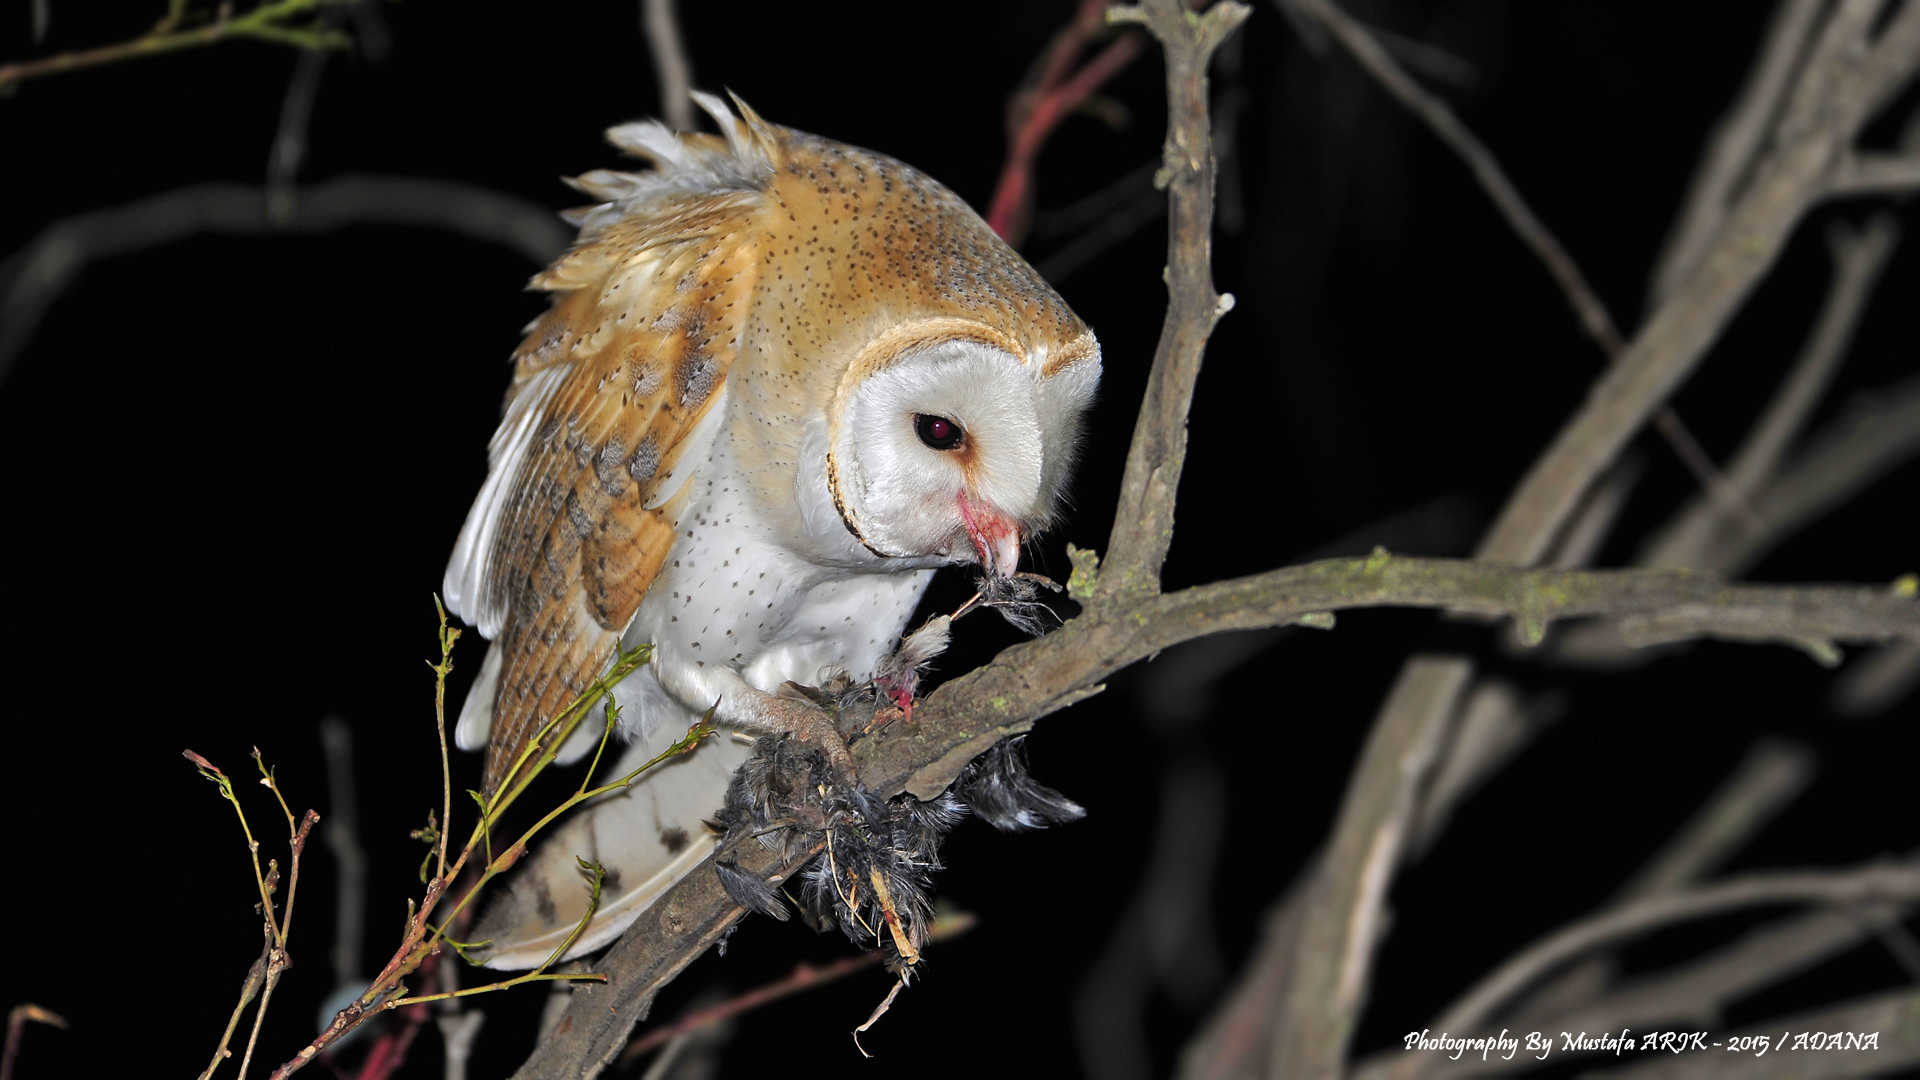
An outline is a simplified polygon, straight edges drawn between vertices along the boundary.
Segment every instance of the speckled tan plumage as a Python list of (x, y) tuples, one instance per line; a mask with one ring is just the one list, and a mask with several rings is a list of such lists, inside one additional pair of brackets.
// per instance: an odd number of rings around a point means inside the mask
[(677, 188), (648, 174), (592, 173), (576, 184), (609, 203), (579, 213), (585, 225), (577, 246), (532, 283), (558, 295), (519, 348), (507, 406), (537, 409), (523, 461), (507, 482), (482, 559), (480, 595), (464, 598), (462, 614), (485, 627), (494, 622), (501, 664), (488, 739), (487, 788), (492, 791), (534, 730), (604, 670), (623, 631), (674, 550), (677, 517), (700, 462), (687, 457), (724, 386), (732, 422), (757, 426), (756, 438), (734, 440), (741, 476), (770, 508), (792, 503), (802, 418), (820, 416), (865, 370), (908, 348), (959, 338), (1000, 348), (1048, 373), (1099, 355), (1093, 336), (1057, 295), (960, 200), (916, 170), (890, 158), (769, 124), (743, 106), (729, 137), (680, 135), (680, 164), (715, 162), (707, 183)]

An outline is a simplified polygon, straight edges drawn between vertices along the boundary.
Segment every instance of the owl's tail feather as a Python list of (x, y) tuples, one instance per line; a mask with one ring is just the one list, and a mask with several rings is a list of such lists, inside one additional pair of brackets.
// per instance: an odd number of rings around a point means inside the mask
[[(547, 961), (588, 912), (590, 881), (575, 858), (598, 862), (606, 871), (598, 910), (590, 924), (562, 961), (608, 946), (659, 896), (698, 865), (715, 847), (719, 838), (706, 824), (721, 809), (731, 775), (751, 754), (752, 748), (723, 730), (690, 754), (670, 759), (639, 777), (629, 789), (608, 795), (576, 811), (558, 830), (535, 842), (533, 851), (507, 876), (505, 888), (492, 901), (468, 937), (491, 944), (466, 951), (489, 967), (509, 970), (530, 969)], [(610, 780), (635, 769), (685, 734), (666, 722), (649, 738), (629, 746), (617, 765), (600, 775)]]

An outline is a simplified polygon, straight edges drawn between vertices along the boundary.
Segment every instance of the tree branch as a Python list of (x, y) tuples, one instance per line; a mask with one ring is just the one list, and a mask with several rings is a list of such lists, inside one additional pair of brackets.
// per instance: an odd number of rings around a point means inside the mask
[[(1755, 1052), (1733, 1053), (1722, 1050), (1701, 1054), (1662, 1055), (1621, 1069), (1585, 1074), (1593, 1080), (1797, 1080), (1812, 1074), (1835, 1080), (1842, 1078), (1872, 1076), (1905, 1069), (1920, 1061), (1920, 1028), (1911, 1019), (1920, 1008), (1920, 991), (1895, 991), (1839, 1006), (1770, 1021), (1767, 1029), (1746, 1028), (1732, 1037), (1769, 1038), (1769, 1052), (1762, 1056)], [(1790, 1050), (1771, 1041), (1783, 1032), (1872, 1032), (1880, 1036), (1875, 1050), (1830, 1051)]]
[[(1685, 1024), (1716, 1025), (1729, 1005), (1840, 955), (1870, 939), (1879, 927), (1897, 923), (1902, 908), (1876, 907), (1863, 910), (1819, 910), (1757, 929), (1732, 944), (1677, 969), (1640, 979), (1593, 1001), (1555, 1011), (1527, 1010), (1510, 1018), (1517, 1029), (1548, 1031), (1610, 1031), (1625, 1027), (1640, 1029), (1652, 1025)], [(1536, 1067), (1539, 1063), (1523, 1055), (1508, 1061), (1467, 1056), (1458, 1061), (1434, 1060), (1421, 1073), (1422, 1080), (1458, 1080)], [(1401, 1053), (1390, 1051), (1370, 1057), (1355, 1073), (1356, 1080), (1386, 1080), (1400, 1064)]]
[(1877, 4), (1844, 4), (1828, 21), (1820, 43), (1794, 83), (1787, 110), (1774, 134), (1775, 147), (1761, 163), (1694, 272), (1684, 278), (1593, 388), (1583, 406), (1525, 476), (1477, 554), (1494, 561), (1530, 563), (1539, 558), (1587, 488), (1652, 413), (1678, 388), (1774, 261), (1806, 209), (1829, 194), (1832, 181), (1856, 134), (1886, 96), (1911, 77), (1920, 49), (1920, 5), (1907, 5), (1876, 40), (1866, 40)]
[[(1537, 257), (1564, 292), (1584, 331), (1596, 342), (1609, 361), (1617, 359), (1625, 346), (1612, 315), (1567, 251), (1532, 210), (1489, 149), (1459, 119), (1443, 99), (1426, 91), (1398, 65), (1378, 35), (1330, 0), (1277, 0), (1285, 10), (1296, 10), (1327, 28), (1369, 74), (1460, 157), (1515, 234)], [(1663, 407), (1655, 417), (1655, 426), (1699, 484), (1730, 511), (1750, 517), (1752, 513), (1707, 456), (1671, 406)]]
[(1214, 182), (1206, 72), (1212, 53), (1251, 12), (1236, 0), (1221, 0), (1201, 15), (1190, 12), (1183, 0), (1145, 0), (1140, 6), (1110, 8), (1110, 20), (1142, 22), (1164, 47), (1170, 118), (1161, 167), (1154, 180), (1169, 193), (1168, 309), (1129, 452), (1098, 594), (1102, 602), (1155, 593), (1172, 534), (1175, 501), (1186, 450), (1186, 422), (1208, 335), (1219, 318), (1234, 305), (1231, 296), (1215, 293), (1210, 266)]
[[(1565, 927), (1522, 951), (1486, 977), (1432, 1024), (1436, 1031), (1478, 1031), (1510, 997), (1562, 963), (1591, 950), (1679, 922), (1752, 907), (1783, 904), (1864, 905), (1911, 902), (1920, 898), (1920, 864), (1910, 859), (1842, 872), (1798, 872), (1753, 874), (1706, 887), (1662, 895), (1625, 905)], [(1417, 1056), (1403, 1056), (1393, 1075), (1399, 1079), (1419, 1073), (1422, 1061)]]
[[(1429, 607), (1487, 615), (1510, 615), (1542, 631), (1553, 620), (1586, 616), (1675, 615), (1693, 632), (1749, 640), (1785, 640), (1811, 648), (1817, 642), (1920, 638), (1920, 602), (1887, 588), (1734, 585), (1683, 571), (1586, 571), (1526, 570), (1458, 560), (1390, 556), (1382, 551), (1365, 558), (1333, 559), (1091, 609), (1047, 636), (1011, 647), (985, 666), (945, 684), (916, 707), (914, 723), (896, 725), (853, 745), (858, 774), (874, 796), (930, 798), (947, 789), (967, 762), (1002, 739), (1031, 729), (1037, 720), (1088, 696), (1114, 671), (1174, 644), (1216, 632), (1305, 622), (1324, 626), (1330, 610), (1391, 605)], [(632, 1023), (644, 1016), (654, 994), (743, 915), (704, 863), (648, 908), (596, 968), (609, 976), (608, 984), (577, 987), (565, 1020), (516, 1075), (524, 1077), (590, 1076), (620, 1052)], [(819, 853), (815, 845), (788, 862), (756, 843), (742, 843), (713, 857), (736, 857), (742, 869), (778, 884)]]
[(1667, 238), (1649, 287), (1649, 308), (1657, 308), (1667, 300), (1682, 281), (1692, 276), (1709, 245), (1718, 235), (1737, 192), (1749, 179), (1776, 123), (1786, 94), (1798, 75), (1814, 24), (1825, 8), (1825, 0), (1782, 0), (1773, 13), (1761, 50), (1732, 108), (1715, 126), (1687, 194), (1683, 208)]
[[(1890, 214), (1880, 214), (1858, 230), (1837, 222), (1827, 237), (1835, 274), (1813, 331), (1789, 375), (1733, 457), (1726, 474), (1734, 489), (1747, 501), (1759, 496), (1824, 394), (1849, 347), (1880, 276), (1899, 239), (1898, 221)], [(1729, 520), (1717, 505), (1695, 499), (1655, 541), (1641, 561), (1650, 566), (1689, 566), (1723, 573), (1730, 568), (1701, 561), (1723, 531), (1748, 531), (1745, 521)]]
[(696, 128), (692, 102), (693, 70), (680, 29), (674, 0), (641, 0), (641, 20), (656, 74), (661, 112), (669, 127), (679, 132), (690, 132)]
[(458, 182), (416, 177), (349, 176), (295, 190), (284, 215), (273, 214), (273, 193), (264, 188), (225, 183), (192, 185), (122, 206), (77, 215), (48, 224), (30, 246), (8, 259), (0, 273), (7, 292), (0, 304), (0, 381), (57, 298), (91, 261), (132, 253), (199, 235), (260, 235), (325, 233), (354, 224), (410, 225), (437, 228), (508, 247), (542, 266), (567, 248), (573, 236), (552, 211), (517, 197)]
[(353, 43), (348, 36), (330, 27), (299, 25), (293, 21), (321, 8), (354, 0), (271, 0), (237, 17), (229, 14), (225, 4), (210, 23), (189, 29), (176, 29), (174, 16), (169, 16), (147, 34), (130, 41), (33, 60), (0, 64), (0, 91), (29, 79), (217, 43), (223, 40), (246, 38), (311, 50), (348, 48)]

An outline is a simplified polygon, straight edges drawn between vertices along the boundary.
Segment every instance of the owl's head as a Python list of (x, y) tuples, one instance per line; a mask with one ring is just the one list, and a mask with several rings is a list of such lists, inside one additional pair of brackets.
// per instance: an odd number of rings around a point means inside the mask
[(1046, 527), (1057, 513), (1075, 454), (1083, 416), (1091, 404), (1099, 375), (1098, 354), (1089, 334), (1064, 355), (1029, 351), (985, 324), (944, 317), (893, 329), (875, 340), (851, 366), (829, 411), (825, 463), (827, 486), (844, 525), (867, 550), (881, 557), (979, 563), (988, 572), (1005, 578), (1016, 571), (1021, 543)]
[(630, 276), (654, 291), (625, 303), (652, 314), (650, 325), (686, 340), (686, 386), (712, 387), (716, 370), (742, 399), (735, 453), (763, 497), (763, 509), (800, 526), (784, 538), (816, 558), (859, 565), (883, 558), (899, 569), (977, 561), (992, 574), (1012, 576), (1022, 544), (1054, 518), (1099, 376), (1101, 352), (1093, 334), (1048, 284), (956, 195), (923, 173), (890, 157), (766, 122), (736, 98), (737, 114), (716, 97), (694, 95), (721, 128), (718, 136), (675, 133), (648, 120), (609, 131), (615, 144), (655, 161), (653, 174), (590, 172), (574, 184), (609, 201), (580, 211), (582, 244), (541, 279), (545, 288), (597, 286), (610, 295)]

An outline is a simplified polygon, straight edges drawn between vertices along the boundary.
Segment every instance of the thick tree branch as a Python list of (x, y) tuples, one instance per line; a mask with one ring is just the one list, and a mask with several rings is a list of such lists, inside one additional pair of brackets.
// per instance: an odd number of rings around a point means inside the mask
[[(1698, 185), (1726, 183), (1728, 207), (1705, 233), (1701, 253), (1663, 296), (1653, 316), (1599, 380), (1583, 406), (1524, 477), (1477, 552), (1488, 560), (1532, 565), (1553, 549), (1597, 479), (1613, 465), (1625, 444), (1688, 375), (1770, 266), (1806, 208), (1829, 194), (1835, 167), (1868, 117), (1912, 74), (1920, 25), (1920, 3), (1904, 6), (1877, 37), (1869, 38), (1878, 2), (1858, 0), (1831, 12), (1821, 3), (1791, 7), (1776, 24), (1775, 38), (1812, 32), (1813, 22), (1824, 18), (1820, 42), (1802, 62), (1800, 45), (1780, 49), (1793, 55), (1781, 62), (1772, 48), (1736, 117), (1763, 117), (1747, 144), (1764, 158), (1732, 170), (1704, 169)], [(1339, 884), (1296, 890), (1293, 902), (1310, 906), (1299, 919), (1301, 941), (1340, 940), (1344, 927), (1375, 922), (1366, 912), (1338, 906), (1343, 897), (1364, 905), (1379, 892), (1358, 886), (1376, 863), (1369, 844), (1405, 834), (1398, 812), (1410, 802), (1399, 794), (1367, 805), (1351, 804), (1336, 827), (1336, 842), (1310, 872)], [(1285, 973), (1284, 1001), (1269, 1038), (1271, 1050), (1289, 1056), (1268, 1061), (1269, 1075), (1288, 1078), (1337, 1076), (1343, 1071), (1346, 1036), (1355, 1021), (1338, 986), (1354, 981), (1330, 965), (1296, 965)], [(1427, 777), (1403, 767), (1430, 759), (1414, 751), (1425, 730), (1418, 718), (1454, 715), (1469, 678), (1439, 678), (1431, 660), (1407, 667), (1374, 727), (1399, 739), (1394, 746), (1369, 747), (1364, 759), (1372, 768), (1400, 770), (1399, 784), (1418, 791)], [(1351, 784), (1355, 790), (1392, 791), (1362, 766)], [(1411, 679), (1452, 700), (1436, 703), (1405, 692)], [(1690, 205), (1715, 205), (1723, 196), (1717, 192)], [(1237, 1015), (1244, 1010), (1236, 998), (1223, 1007)], [(1264, 980), (1250, 974), (1242, 987), (1259, 987)], [(1795, 28), (1794, 12), (1804, 9), (1804, 24)], [(1470, 661), (1451, 660), (1464, 673)], [(1657, 625), (1637, 627), (1657, 635)]]
[(1234, 301), (1214, 291), (1210, 267), (1214, 182), (1206, 72), (1212, 53), (1251, 12), (1236, 0), (1222, 0), (1202, 14), (1192, 13), (1183, 0), (1146, 0), (1140, 6), (1110, 8), (1110, 20), (1142, 22), (1165, 47), (1169, 119), (1162, 166), (1154, 181), (1169, 192), (1168, 310), (1129, 453), (1099, 590), (1101, 601), (1155, 593), (1172, 534), (1175, 501), (1186, 450), (1186, 421), (1209, 333)]
[[(1085, 697), (1117, 670), (1171, 645), (1212, 633), (1304, 622), (1324, 626), (1326, 612), (1359, 607), (1414, 606), (1513, 617), (1541, 631), (1556, 619), (1595, 616), (1683, 617), (1692, 632), (1750, 640), (1783, 640), (1811, 648), (1815, 642), (1920, 639), (1920, 604), (1897, 588), (1734, 585), (1689, 572), (1524, 570), (1460, 560), (1397, 557), (1378, 552), (1366, 558), (1334, 559), (1094, 608), (1047, 636), (1012, 647), (982, 668), (945, 684), (917, 707), (914, 719), (854, 744), (854, 757), (862, 780), (875, 795), (930, 797), (946, 789), (969, 760), (1007, 736), (1030, 730), (1039, 719)], [(640, 918), (596, 968), (610, 976), (609, 984), (578, 986), (562, 1025), (521, 1069), (520, 1077), (590, 1076), (620, 1052), (632, 1023), (643, 1016), (655, 993), (743, 915), (705, 865), (680, 881)], [(796, 871), (815, 851), (788, 862), (754, 842), (731, 850), (744, 870), (779, 882)]]
[(1812, 29), (1825, 8), (1825, 0), (1783, 0), (1774, 10), (1763, 44), (1744, 85), (1727, 114), (1714, 127), (1680, 213), (1666, 241), (1649, 289), (1649, 308), (1657, 308), (1668, 299), (1680, 283), (1693, 274), (1710, 243), (1717, 237), (1739, 189), (1750, 177), (1778, 119), (1783, 100), (1800, 71)]

